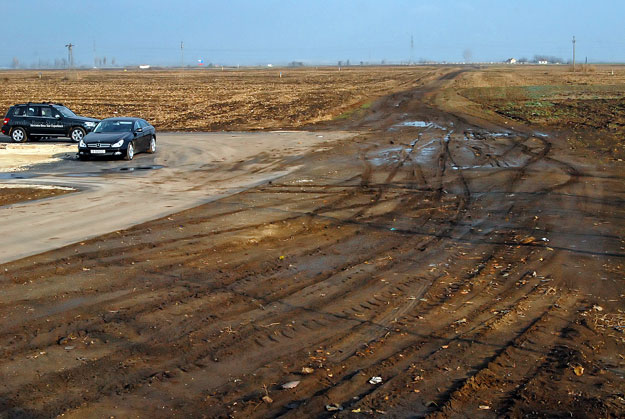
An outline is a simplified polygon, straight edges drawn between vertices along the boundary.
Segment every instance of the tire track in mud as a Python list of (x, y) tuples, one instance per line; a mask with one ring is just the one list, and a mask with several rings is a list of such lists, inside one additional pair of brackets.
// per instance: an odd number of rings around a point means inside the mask
[[(327, 325), (324, 325), (323, 323), (319, 325), (322, 327)], [(181, 261), (184, 263), (185, 261), (186, 260)]]
[[(403, 344), (405, 348), (414, 348), (415, 344), (415, 342), (410, 342), (410, 344), (406, 345), (405, 341)], [(402, 356), (406, 356), (411, 355), (413, 356), (410, 359), (414, 360), (414, 354), (409, 354), (407, 350), (404, 350), (404, 354), (403, 352)], [(332, 348), (328, 346), (324, 345), (323, 347), (325, 347), (327, 351), (335, 352), (335, 348)], [(378, 374), (380, 374), (380, 370), (381, 368), (383, 373), (384, 369), (380, 367), (376, 367), (374, 368), (378, 368), (374, 371)], [(356, 372), (352, 373), (354, 374), (348, 372), (347, 375), (350, 377), (356, 377)], [(424, 357), (430, 357), (432, 349), (430, 348), (429, 352), (426, 353)], [(397, 342), (393, 341), (393, 344), (389, 345), (391, 347), (396, 347), (398, 346)], [(377, 365), (381, 364), (384, 365), (384, 359), (376, 364)], [(442, 342), (445, 338), (446, 337), (442, 336), (441, 335), (440, 339)], [(400, 328), (402, 328), (401, 322), (402, 321), (398, 322)], [(306, 407), (302, 407), (303, 410), (299, 411), (304, 411), (308, 408)], [(376, 342), (368, 342), (370, 343), (364, 345), (366, 346), (369, 344), (373, 344)], [(362, 381), (358, 387), (362, 387)], [(358, 395), (359, 399), (363, 395)], [(397, 357), (397, 353), (395, 353), (394, 356)], [(488, 325), (484, 325), (481, 327), (485, 327)], [(392, 338), (388, 338), (389, 342)], [(342, 385), (346, 384), (342, 381)], [(450, 324), (453, 326), (454, 324), (455, 323)], [(449, 330), (449, 324), (448, 326), (447, 330), (448, 328)], [(331, 389), (328, 391), (332, 391)], [(297, 415), (297, 413), (294, 414)], [(424, 316), (419, 316), (422, 317)]]
[[(184, 260), (177, 259), (178, 262), (182, 262), (184, 263), (188, 262), (191, 258)], [(132, 313), (135, 317), (138, 313)], [(91, 327), (93, 327), (93, 325), (88, 325)], [(121, 320), (127, 320), (125, 319), (118, 319)], [(173, 266), (174, 264), (175, 263), (170, 264)], [(93, 370), (93, 366), (89, 366), (92, 368)], [(181, 298), (177, 298), (178, 300)], [(174, 259), (175, 261), (175, 258), (171, 258)], [(188, 254), (187, 256), (189, 256)], [(166, 284), (165, 286), (167, 286)], [(178, 295), (177, 297), (179, 297)]]
[[(356, 373), (352, 373), (354, 374), (349, 375), (349, 377), (355, 377), (356, 375)], [(533, 289), (537, 289), (536, 287)], [(297, 415), (297, 413), (294, 414)], [(466, 182), (465, 185), (466, 187)], [(525, 275), (528, 273), (524, 274)], [(467, 188), (468, 190), (468, 187)]]
[[(183, 262), (184, 262), (184, 261), (183, 260)], [(92, 368), (93, 370), (93, 367)]]

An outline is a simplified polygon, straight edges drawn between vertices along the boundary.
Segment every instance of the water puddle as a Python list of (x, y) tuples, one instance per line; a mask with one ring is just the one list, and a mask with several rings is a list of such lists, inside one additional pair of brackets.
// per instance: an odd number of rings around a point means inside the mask
[(461, 166), (453, 165), (451, 166), (452, 170), (463, 170), (480, 169), (484, 169), (493, 168), (482, 165), (466, 166)]
[(405, 121), (395, 125), (390, 128), (390, 130), (395, 130), (399, 127), (407, 127), (420, 128), (431, 129), (429, 128), (439, 129), (445, 131), (448, 129), (436, 123), (425, 121)]
[(0, 180), (17, 179), (28, 179), (36, 177), (41, 175), (39, 175), (30, 173), (14, 172), (7, 172), (3, 173), (0, 173)]
[[(368, 160), (375, 166), (384, 166), (390, 164), (396, 164), (405, 159), (409, 156), (409, 159), (419, 163), (426, 163), (431, 162), (440, 151), (439, 139), (435, 138), (423, 143), (419, 142), (419, 137), (410, 143), (410, 147), (400, 146), (387, 148), (379, 152), (373, 157)], [(449, 136), (445, 136), (445, 141), (448, 141)]]
[(440, 153), (440, 148), (437, 144), (432, 146), (428, 146), (421, 148), (417, 151), (415, 151), (415, 155), (414, 159), (416, 162), (425, 164), (433, 160), (435, 156)]
[(378, 153), (378, 156), (371, 159), (370, 160), (371, 163), (376, 166), (381, 166), (386, 165), (390, 163), (398, 163), (404, 154), (405, 153), (409, 153), (411, 149), (404, 147), (400, 146), (396, 147), (388, 148)]
[(105, 169), (100, 171), (86, 172), (62, 173), (43, 173), (21, 172), (0, 172), (0, 180), (23, 179), (28, 179), (46, 176), (73, 177), (79, 178), (82, 177), (96, 177), (114, 173), (124, 173), (143, 172), (151, 170), (157, 170), (166, 166), (160, 165), (148, 165), (144, 166), (124, 167)]
[(113, 173), (125, 173), (142, 172), (150, 170), (157, 170), (166, 167), (161, 165), (150, 165), (148, 166), (142, 166), (120, 167), (107, 169), (103, 169), (102, 171), (93, 172), (89, 172), (69, 173), (61, 174), (61, 176), (66, 177), (96, 177), (105, 175)]
[(151, 170), (156, 170), (160, 169), (164, 167), (163, 165), (151, 165), (147, 166), (143, 166), (127, 167), (122, 167), (114, 169), (111, 169), (111, 171), (126, 172), (142, 171)]
[(58, 176), (67, 177), (79, 177), (77, 178), (86, 177), (97, 177), (102, 175), (102, 173), (100, 172), (88, 172), (84, 173), (71, 173), (61, 174)]
[(427, 127), (432, 126), (432, 122), (420, 121), (407, 121), (402, 123), (398, 124), (398, 126), (407, 126), (424, 128)]

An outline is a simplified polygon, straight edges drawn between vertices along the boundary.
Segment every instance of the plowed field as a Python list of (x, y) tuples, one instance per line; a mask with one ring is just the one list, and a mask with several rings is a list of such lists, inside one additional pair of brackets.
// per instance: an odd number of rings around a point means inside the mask
[(421, 85), (439, 70), (425, 67), (417, 70), (404, 68), (353, 68), (324, 68), (316, 70), (304, 69), (241, 70), (227, 69), (223, 71), (217, 69), (180, 71), (152, 70), (113, 71), (85, 70), (68, 73), (64, 71), (6, 71), (0, 81), (3, 91), (0, 106), (3, 112), (16, 103), (47, 101), (62, 103), (80, 115), (101, 118), (119, 116), (134, 116), (144, 118), (160, 130), (190, 131), (278, 129), (293, 128), (316, 122), (329, 120), (363, 106), (367, 107), (371, 100), (390, 92), (403, 90)]

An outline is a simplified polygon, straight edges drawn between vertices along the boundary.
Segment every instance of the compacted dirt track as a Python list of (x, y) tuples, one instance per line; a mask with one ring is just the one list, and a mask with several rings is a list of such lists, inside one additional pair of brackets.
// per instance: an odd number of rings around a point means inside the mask
[(600, 166), (573, 154), (558, 137), (523, 129), (504, 128), (435, 108), (436, 95), (462, 71), (451, 71), (422, 89), (395, 94), (374, 103), (363, 118), (345, 121), (343, 128), (362, 133), (306, 157), (300, 169), (280, 179), (227, 198), (122, 231), (1, 266), (0, 314), (2, 359), (0, 363), (0, 409), (8, 417), (204, 417), (360, 417), (364, 415), (399, 417), (622, 416), (625, 411), (623, 316), (623, 201), (625, 197), (622, 166)]

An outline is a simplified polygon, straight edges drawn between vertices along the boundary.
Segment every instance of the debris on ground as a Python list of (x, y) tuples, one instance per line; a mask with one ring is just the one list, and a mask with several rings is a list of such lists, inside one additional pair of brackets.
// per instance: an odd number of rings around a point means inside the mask
[(343, 409), (343, 407), (341, 405), (334, 403), (330, 404), (327, 404), (325, 407), (326, 411), (332, 412), (337, 411), (342, 411)]
[(382, 378), (378, 376), (373, 376), (375, 377), (370, 378), (368, 382), (371, 384), (375, 385), (383, 383), (382, 382)]
[(297, 387), (300, 383), (300, 381), (296, 380), (295, 381), (291, 381), (284, 384), (282, 386), (283, 389), (292, 389)]
[(580, 365), (577, 365), (573, 366), (574, 373), (578, 376), (582, 376), (584, 373), (584, 367)]

